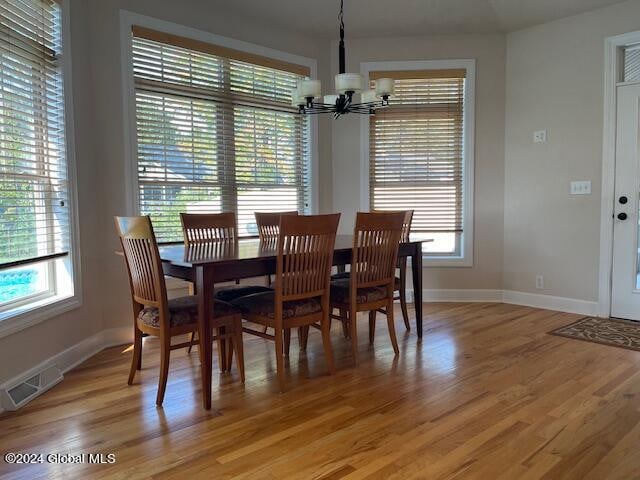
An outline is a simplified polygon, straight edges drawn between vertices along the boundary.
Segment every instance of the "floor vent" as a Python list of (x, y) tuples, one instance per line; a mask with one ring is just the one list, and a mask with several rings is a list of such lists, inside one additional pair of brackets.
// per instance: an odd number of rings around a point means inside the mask
[(0, 405), (5, 410), (11, 411), (16, 410), (58, 383), (64, 378), (59, 368), (55, 366), (50, 366), (24, 380), (21, 382), (10, 387), (4, 388), (0, 391)]

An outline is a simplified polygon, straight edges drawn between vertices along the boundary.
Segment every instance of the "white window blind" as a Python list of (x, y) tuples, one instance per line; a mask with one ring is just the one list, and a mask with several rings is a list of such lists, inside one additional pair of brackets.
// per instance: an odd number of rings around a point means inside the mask
[(304, 68), (138, 27), (133, 27), (133, 64), (136, 95), (138, 208), (141, 213), (151, 215), (159, 241), (180, 241), (183, 237), (178, 213), (235, 211), (237, 215), (240, 236), (257, 235), (253, 211), (309, 210), (310, 170), (309, 132), (308, 119), (291, 106), (290, 90), (309, 72)]
[(390, 107), (379, 110), (370, 118), (370, 208), (377, 210), (414, 210), (412, 233), (461, 233), (463, 228), (463, 116), (465, 69), (404, 72), (370, 72), (371, 80), (390, 76), (396, 79), (395, 92)]
[(0, 266), (5, 267), (66, 254), (69, 248), (69, 216), (67, 170), (65, 142), (61, 61), (61, 13), (59, 4), (52, 0), (3, 0), (0, 4), (0, 246)]

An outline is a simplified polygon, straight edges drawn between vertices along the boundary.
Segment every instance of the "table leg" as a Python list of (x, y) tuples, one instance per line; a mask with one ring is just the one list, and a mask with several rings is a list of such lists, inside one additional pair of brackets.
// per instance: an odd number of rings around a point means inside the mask
[(210, 410), (212, 397), (212, 347), (211, 324), (211, 318), (213, 295), (213, 285), (212, 270), (203, 265), (196, 267), (196, 288), (198, 301), (199, 348), (202, 353), (201, 358), (201, 376), (203, 400), (203, 405), (205, 409)]
[(422, 294), (422, 243), (417, 243), (414, 251), (411, 257), (412, 259), (411, 263), (413, 280), (414, 304), (416, 316), (416, 327), (418, 338), (421, 339), (423, 334), (422, 315), (422, 301), (423, 303)]

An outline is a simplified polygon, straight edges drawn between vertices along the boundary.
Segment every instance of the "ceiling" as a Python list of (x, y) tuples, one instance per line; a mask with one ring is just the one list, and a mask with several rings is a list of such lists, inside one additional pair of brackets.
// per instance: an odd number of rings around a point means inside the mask
[[(618, 3), (624, 0), (345, 0), (345, 21), (347, 37), (360, 37), (412, 35), (435, 33), (470, 33), (507, 32)], [(217, 6), (233, 13), (276, 26), (302, 32), (312, 36), (332, 38), (337, 36), (337, 16), (339, 8), (339, 0), (244, 0), (222, 1), (216, 0)]]

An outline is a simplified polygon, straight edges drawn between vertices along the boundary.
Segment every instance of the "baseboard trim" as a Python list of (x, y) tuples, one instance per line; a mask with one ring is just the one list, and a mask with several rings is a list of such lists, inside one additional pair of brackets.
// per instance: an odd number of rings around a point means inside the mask
[[(599, 315), (598, 302), (592, 301), (517, 291), (493, 289), (424, 289), (423, 294), (423, 302), (447, 302), (460, 303), (489, 302), (504, 303), (558, 311), (562, 312), (596, 316)], [(412, 291), (409, 298), (413, 298)]]
[(599, 314), (598, 302), (585, 300), (524, 292), (505, 290), (503, 293), (503, 302), (511, 304), (520, 305), (569, 313), (596, 316)]
[(423, 291), (423, 302), (494, 302), (501, 303), (503, 297), (502, 290), (484, 289), (428, 289)]

